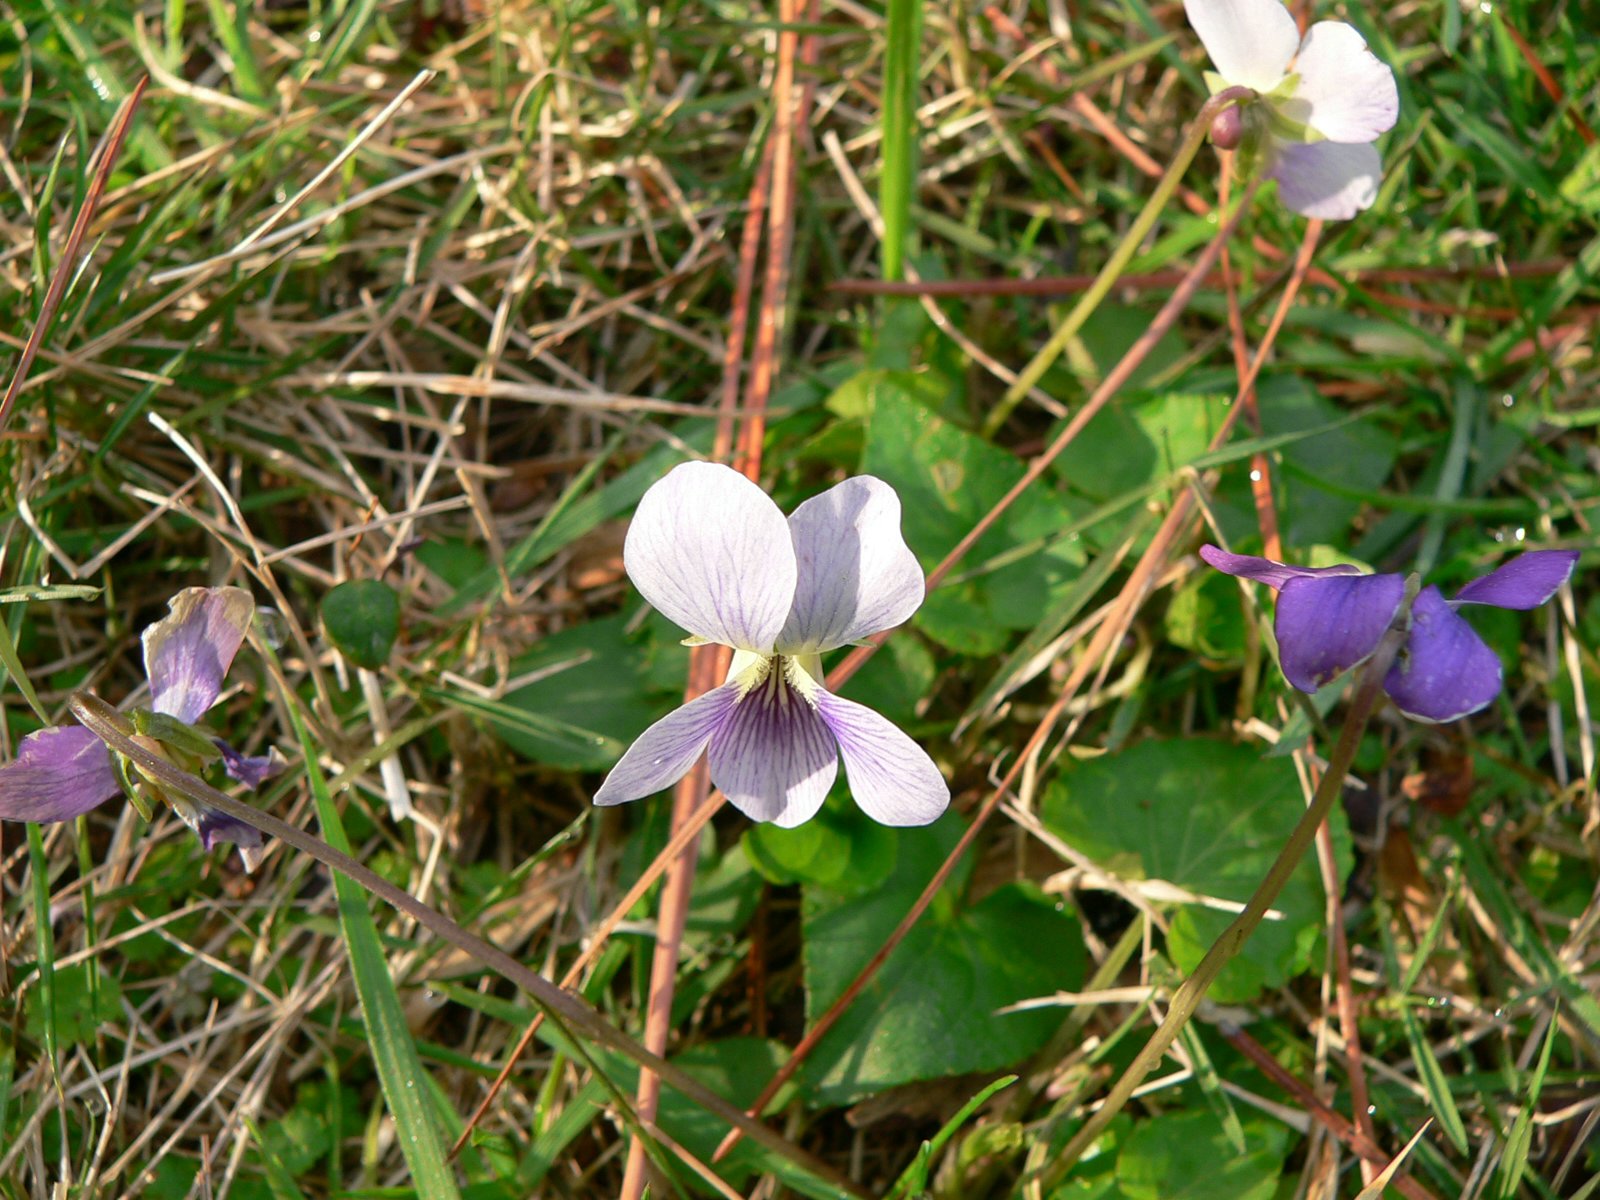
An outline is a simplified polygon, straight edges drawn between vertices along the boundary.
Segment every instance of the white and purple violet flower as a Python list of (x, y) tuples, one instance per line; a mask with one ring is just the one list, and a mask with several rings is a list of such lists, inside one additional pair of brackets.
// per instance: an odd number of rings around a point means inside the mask
[(1336, 20), (1313, 23), (1302, 41), (1294, 18), (1280, 0), (1185, 0), (1185, 11), (1217, 71), (1207, 79), (1214, 93), (1232, 85), (1251, 88), (1259, 97), (1222, 115), (1212, 134), (1224, 147), (1238, 146), (1246, 172), (1259, 168), (1278, 181), (1280, 199), (1292, 210), (1305, 216), (1347, 220), (1374, 202), (1382, 172), (1381, 159), (1372, 142), (1396, 123), (1399, 95), (1391, 69), (1369, 52), (1365, 40), (1353, 26)]
[[(251, 596), (240, 588), (196, 588), (180, 591), (169, 603), (169, 615), (143, 632), (143, 650), (151, 697), (150, 712), (135, 712), (136, 740), (191, 771), (220, 757), (228, 774), (254, 789), (282, 767), (276, 756), (245, 757), (224, 742), (192, 727), (217, 701), (227, 672), (256, 611)], [(42, 729), (23, 737), (13, 761), (0, 766), (0, 820), (55, 822), (73, 819), (124, 792), (124, 780), (112, 751), (93, 733), (78, 724)], [(220, 840), (235, 843), (247, 870), (252, 870), (264, 854), (262, 835), (254, 827), (184, 797), (160, 790), (160, 797), (195, 831), (208, 851)], [(134, 786), (158, 791), (152, 780), (129, 780)]]
[[(1384, 681), (1384, 689), (1400, 710), (1414, 719), (1440, 724), (1484, 709), (1498, 696), (1502, 681), (1501, 659), (1456, 611), (1462, 604), (1477, 604), (1527, 611), (1545, 604), (1571, 575), (1578, 558), (1576, 551), (1529, 551), (1466, 586), (1449, 602), (1435, 585), (1422, 589), (1413, 602), (1407, 639)], [(1283, 673), (1294, 687), (1309, 693), (1372, 656), (1402, 603), (1407, 585), (1400, 574), (1368, 574), (1349, 564), (1318, 568), (1296, 567), (1260, 557), (1233, 554), (1208, 545), (1200, 549), (1201, 558), (1221, 572), (1265, 583), (1279, 592), (1274, 626)]]
[(673, 785), (707, 750), (711, 779), (731, 803), (753, 819), (793, 827), (815, 816), (835, 779), (841, 754), (855, 802), (872, 818), (887, 825), (923, 825), (936, 819), (949, 804), (949, 789), (928, 754), (883, 716), (824, 688), (821, 655), (909, 620), (924, 598), (924, 575), (900, 533), (900, 500), (890, 485), (869, 476), (854, 477), (803, 503), (787, 519), (760, 488), (727, 466), (700, 462), (679, 465), (644, 494), (626, 537), (623, 564), (636, 587), (654, 607), (692, 634), (689, 644), (718, 643), (735, 649), (727, 681), (650, 726), (629, 748), (593, 798), (600, 806), (640, 799)]

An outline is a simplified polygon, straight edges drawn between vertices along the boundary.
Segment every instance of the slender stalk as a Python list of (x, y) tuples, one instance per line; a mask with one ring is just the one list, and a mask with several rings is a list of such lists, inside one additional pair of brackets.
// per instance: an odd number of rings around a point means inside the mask
[(1067, 1172), (1101, 1134), (1160, 1060), (1198, 1009), (1207, 991), (1225, 966), (1236, 957), (1282, 891), (1338, 799), (1367, 724), (1382, 694), (1382, 682), (1406, 634), (1411, 605), (1420, 584), (1417, 576), (1409, 577), (1404, 601), (1374, 655), (1361, 667), (1349, 713), (1314, 797), (1244, 909), (1207, 952), (1190, 977), (1174, 992), (1166, 1016), (1102, 1103), (1061, 1153), (1056, 1169)]
[(132, 740), (124, 716), (93, 694), (79, 693), (68, 704), (74, 716), (118, 754), (123, 755), (162, 787), (238, 819), (344, 875), (417, 922), (421, 926), (521, 988), (554, 1019), (589, 1040), (618, 1053), (660, 1076), (663, 1081), (693, 1102), (844, 1193), (864, 1198), (864, 1194), (835, 1170), (790, 1143), (673, 1064), (647, 1050), (629, 1036), (611, 1026), (596, 1010), (495, 946), (472, 933), (359, 862), (306, 831), (216, 789)]
[(1147, 202), (1093, 282), (1045, 344), (1019, 374), (986, 420), (983, 431), (986, 436), (992, 436), (1071, 342), (1114, 285), (1167, 205), (1209, 132), (1214, 119), (1226, 109), (1256, 94), (1249, 88), (1231, 87), (1210, 98), (1190, 123), (1183, 140)]

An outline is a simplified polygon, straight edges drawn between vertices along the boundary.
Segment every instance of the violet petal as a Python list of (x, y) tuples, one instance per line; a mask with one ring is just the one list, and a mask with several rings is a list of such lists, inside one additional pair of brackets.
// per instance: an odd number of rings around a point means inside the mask
[(787, 520), (798, 565), (798, 580), (789, 617), (777, 640), (778, 651), (788, 654), (822, 653), (904, 623), (922, 603), (926, 586), (920, 565), (901, 535), (901, 504), (893, 487), (871, 476), (854, 477), (801, 504)]
[(629, 747), (595, 794), (594, 803), (598, 805), (614, 805), (646, 797), (673, 785), (688, 772), (715, 732), (725, 721), (738, 699), (739, 686), (731, 682), (704, 694), (654, 723)]
[(147, 628), (143, 635), (144, 654), (154, 710), (192, 724), (216, 703), (227, 671), (244, 638), (254, 614), (254, 603), (249, 593), (239, 588), (187, 588), (170, 599), (168, 616)]
[(1376, 200), (1382, 175), (1382, 159), (1376, 148), (1370, 143), (1346, 144), (1328, 141), (1310, 143), (1279, 143), (1269, 173), (1279, 183), (1279, 198), (1285, 206), (1300, 215), (1328, 220), (1348, 220), (1370, 207)]
[(0, 818), (19, 821), (54, 822), (72, 819), (122, 793), (111, 754), (99, 737), (80, 725), (69, 725), (38, 730), (22, 739), (12, 760), (0, 767)]
[(738, 701), (726, 721), (711, 738), (708, 754), (712, 781), (732, 804), (752, 819), (791, 828), (811, 818), (820, 808), (837, 774), (838, 751), (833, 738), (815, 708), (788, 681), (775, 663), (766, 676)]
[(1299, 567), (1256, 556), (1234, 554), (1209, 545), (1201, 546), (1199, 554), (1202, 559), (1216, 569), (1228, 574), (1264, 583), (1279, 590), (1291, 579), (1348, 576), (1357, 576), (1364, 573), (1361, 568), (1351, 564), (1339, 564), (1321, 568)]
[(894, 724), (870, 708), (821, 690), (817, 698), (818, 710), (839, 745), (853, 797), (867, 815), (882, 824), (894, 826), (923, 826), (937, 819), (948, 807), (951, 794), (940, 772), (926, 752)]
[(213, 738), (214, 742), (221, 753), (225, 770), (229, 776), (252, 789), (257, 789), (270, 778), (281, 772), (288, 765), (273, 747), (263, 756), (247, 756), (236, 750), (223, 739)]
[(1504, 564), (1494, 571), (1466, 585), (1456, 597), (1454, 603), (1486, 604), (1506, 609), (1529, 610), (1545, 604), (1570, 577), (1579, 556), (1577, 551), (1528, 551)]
[(1268, 93), (1283, 79), (1301, 41), (1295, 20), (1281, 0), (1185, 0), (1185, 11), (1191, 26), (1195, 29), (1219, 75), (1230, 84), (1247, 86)]
[(261, 831), (249, 824), (210, 806), (193, 801), (187, 797), (173, 797), (168, 800), (176, 814), (194, 830), (205, 850), (210, 851), (220, 842), (232, 843), (238, 848), (245, 870), (251, 873), (265, 856), (265, 842)]
[(1372, 54), (1360, 32), (1347, 23), (1321, 20), (1309, 27), (1292, 69), (1299, 79), (1291, 98), (1281, 106), (1290, 118), (1303, 123), (1333, 143), (1369, 143), (1395, 124), (1399, 107), (1397, 86), (1391, 69)]
[(1408, 717), (1429, 722), (1447, 722), (1480, 710), (1492, 702), (1501, 688), (1502, 666), (1498, 656), (1444, 598), (1437, 587), (1429, 586), (1419, 594), (1412, 608), (1412, 628), (1399, 657), (1383, 683), (1392, 700)]
[(694, 462), (678, 465), (645, 493), (629, 526), (624, 545), (624, 565), (634, 584), (652, 606), (693, 635), (705, 640), (763, 654), (769, 653), (788, 616), (795, 594), (796, 566), (788, 522), (767, 494), (739, 473), (718, 463)]
[(1405, 593), (1405, 579), (1397, 574), (1348, 577), (1296, 578), (1285, 583), (1280, 592), (1275, 623), (1282, 669), (1292, 686), (1310, 693), (1371, 656), (1399, 608)]

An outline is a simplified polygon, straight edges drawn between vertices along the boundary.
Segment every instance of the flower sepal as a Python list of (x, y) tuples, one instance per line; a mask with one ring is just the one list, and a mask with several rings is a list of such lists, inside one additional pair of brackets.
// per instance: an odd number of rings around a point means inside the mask
[(136, 734), (165, 745), (197, 760), (199, 764), (209, 764), (217, 761), (223, 756), (214, 740), (193, 726), (170, 715), (137, 708), (132, 713)]
[(154, 822), (153, 807), (145, 796), (142, 789), (142, 775), (136, 778), (133, 763), (121, 754), (112, 753), (112, 769), (125, 797), (148, 825)]

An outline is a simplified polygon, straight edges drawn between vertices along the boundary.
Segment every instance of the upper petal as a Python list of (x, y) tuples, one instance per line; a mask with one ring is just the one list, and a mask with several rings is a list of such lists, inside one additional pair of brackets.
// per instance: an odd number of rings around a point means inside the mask
[(1392, 70), (1373, 55), (1359, 32), (1352, 25), (1335, 21), (1323, 21), (1310, 26), (1293, 69), (1300, 79), (1291, 98), (1282, 105), (1289, 118), (1307, 125), (1327, 139), (1339, 143), (1371, 142), (1394, 125), (1398, 115), (1398, 93)]
[(1283, 79), (1300, 43), (1298, 28), (1287, 8), (1277, 0), (1185, 0), (1185, 11), (1217, 71), (1230, 84), (1247, 86), (1261, 92), (1270, 92)]
[(773, 669), (738, 702), (721, 728), (712, 737), (708, 753), (711, 779), (732, 804), (754, 820), (774, 822), (783, 827), (792, 827), (812, 818), (821, 806), (837, 774), (838, 749), (816, 709), (787, 681), (781, 669)]
[(1437, 587), (1430, 586), (1420, 593), (1412, 607), (1412, 628), (1404, 648), (1383, 682), (1386, 690), (1401, 711), (1416, 719), (1432, 722), (1448, 722), (1482, 709), (1493, 701), (1501, 688), (1502, 668), (1498, 655), (1488, 647), (1466, 621), (1446, 602)]
[(1208, 544), (1199, 549), (1199, 556), (1211, 566), (1228, 574), (1261, 582), (1280, 590), (1290, 579), (1335, 576), (1354, 576), (1363, 574), (1362, 569), (1352, 564), (1340, 564), (1319, 568), (1299, 567), (1256, 556), (1233, 554)]
[(0, 766), (0, 818), (20, 821), (53, 822), (74, 818), (122, 792), (110, 752), (98, 737), (82, 726), (70, 725), (39, 730), (23, 738), (12, 761)]
[(1351, 577), (1297, 578), (1283, 585), (1278, 601), (1275, 627), (1283, 673), (1292, 685), (1306, 692), (1315, 692), (1320, 686), (1369, 657), (1375, 650), (1404, 598), (1405, 581), (1398, 573)]
[(776, 645), (782, 653), (814, 653), (829, 650), (903, 623), (918, 609), (925, 595), (924, 577), (917, 560), (901, 535), (901, 504), (892, 486), (871, 476), (853, 477), (800, 505), (787, 520), (799, 571), (793, 603)]
[(796, 565), (787, 522), (769, 496), (742, 475), (721, 464), (695, 462), (678, 465), (644, 494), (624, 541), (624, 561), (629, 576), (648, 602), (690, 633), (713, 642), (762, 653), (770, 652), (787, 618), (795, 593)]
[(1278, 181), (1280, 198), (1287, 207), (1301, 215), (1328, 220), (1348, 220), (1374, 203), (1382, 173), (1381, 157), (1371, 143), (1349, 144), (1324, 141), (1313, 143), (1286, 143), (1275, 146), (1275, 157), (1270, 173)]
[(217, 701), (223, 680), (253, 618), (254, 604), (249, 593), (237, 587), (183, 589), (169, 601), (169, 615), (143, 632), (144, 655), (154, 710), (190, 724), (196, 721)]
[(1507, 609), (1528, 610), (1546, 603), (1571, 575), (1579, 556), (1578, 551), (1531, 551), (1519, 555), (1489, 574), (1470, 583), (1455, 597), (1455, 603), (1485, 604)]
[(939, 817), (949, 805), (950, 791), (940, 772), (927, 753), (893, 723), (871, 709), (820, 689), (817, 698), (818, 710), (839, 745), (854, 801), (874, 820), (890, 826), (926, 825)]
[(739, 684), (729, 683), (704, 694), (675, 710), (649, 727), (629, 748), (609, 774), (593, 798), (596, 805), (614, 805), (649, 796), (674, 784), (687, 773), (714, 733), (726, 719), (739, 696)]

